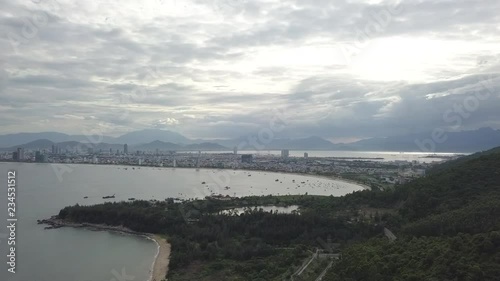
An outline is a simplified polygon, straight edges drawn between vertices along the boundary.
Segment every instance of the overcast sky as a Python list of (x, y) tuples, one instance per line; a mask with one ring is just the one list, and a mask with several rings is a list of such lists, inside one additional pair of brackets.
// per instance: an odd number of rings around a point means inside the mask
[(0, 133), (55, 131), (73, 134), (98, 133), (117, 135), (137, 129), (152, 128), (170, 129), (194, 138), (231, 138), (272, 127), (272, 119), (286, 124), (274, 133), (278, 136), (301, 137), (316, 135), (335, 141), (343, 141), (376, 136), (397, 135), (443, 128), (451, 130), (465, 130), (488, 126), (500, 129), (500, 1), (406, 1), (402, 2), (307, 0), (222, 0), (82, 1), (44, 0), (20, 1), (0, 0)]

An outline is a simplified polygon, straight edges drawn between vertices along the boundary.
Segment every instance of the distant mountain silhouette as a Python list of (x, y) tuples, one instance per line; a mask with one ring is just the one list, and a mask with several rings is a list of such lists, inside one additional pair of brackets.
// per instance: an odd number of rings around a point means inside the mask
[(26, 149), (50, 149), (54, 143), (54, 142), (51, 141), (46, 139), (40, 139), (38, 140), (32, 141), (27, 143), (16, 146), (15, 146), (8, 148), (7, 149), (7, 150), (12, 151), (14, 151), (19, 147)]
[(431, 132), (383, 138), (375, 138), (363, 140), (347, 144), (337, 145), (337, 148), (341, 146), (345, 149), (350, 150), (363, 150), (367, 151), (371, 150), (380, 151), (404, 151), (427, 152), (474, 152), (487, 150), (500, 145), (500, 130), (494, 130), (490, 128), (481, 128), (479, 129), (470, 131), (448, 132), (444, 133), (443, 136), (433, 137), (433, 133)]
[(259, 139), (256, 133), (255, 135), (250, 134), (250, 135), (228, 140), (214, 140), (210, 141), (230, 148), (234, 147), (238, 147), (239, 150), (275, 150), (286, 149), (305, 150), (303, 149), (312, 150), (331, 150), (335, 148), (335, 145), (329, 141), (319, 137), (315, 136), (304, 138), (293, 139), (289, 138), (276, 138), (269, 141), (268, 139)]
[(165, 142), (157, 140), (146, 144), (138, 145), (132, 147), (132, 150), (151, 151), (155, 151), (156, 149), (164, 151), (168, 151), (172, 150), (173, 151), (179, 150), (183, 147), (182, 146), (174, 143), (169, 142)]
[(0, 146), (2, 151), (12, 151), (19, 147), (24, 147), (28, 149), (50, 149), (53, 143), (57, 143), (62, 149), (74, 150), (77, 146), (80, 152), (91, 147), (95, 150), (123, 150), (123, 144), (128, 143), (130, 151), (135, 150), (153, 151), (157, 149), (162, 150), (231, 150), (236, 146), (240, 150), (272, 150), (279, 149), (306, 150), (348, 150), (371, 151), (405, 151), (428, 152), (473, 152), (486, 150), (500, 145), (500, 131), (489, 128), (482, 128), (477, 130), (453, 132), (447, 132), (437, 138), (430, 132), (382, 138), (370, 138), (351, 143), (334, 144), (329, 141), (317, 136), (294, 139), (289, 138), (259, 139), (257, 134), (249, 135), (233, 139), (204, 140), (200, 139), (192, 140), (172, 131), (148, 129), (128, 133), (117, 138), (106, 136), (100, 136), (68, 135), (55, 132), (27, 133), (0, 135)]
[(132, 145), (137, 144), (148, 143), (156, 141), (168, 142), (176, 144), (185, 144), (190, 143), (190, 140), (178, 133), (170, 131), (164, 130), (148, 129), (136, 131), (125, 134), (115, 139), (114, 143), (127, 143)]
[[(57, 146), (63, 151), (77, 151), (84, 152), (91, 151), (95, 152), (104, 151), (106, 152), (110, 150), (114, 153), (118, 150), (123, 153), (123, 144), (96, 143), (96, 144), (85, 143), (74, 141), (69, 141), (56, 143), (45, 139), (40, 139), (28, 143), (5, 148), (0, 148), (1, 151), (14, 151), (19, 147), (31, 150), (42, 150), (51, 151), (53, 145)], [(178, 151), (201, 150), (228, 150), (230, 149), (215, 143), (207, 142), (196, 144), (181, 145), (169, 142), (165, 142), (156, 140), (152, 142), (144, 144), (129, 146), (129, 151), (133, 152), (138, 150), (143, 151), (153, 152), (157, 150), (164, 151)]]
[(25, 144), (38, 140), (48, 140), (54, 142), (61, 142), (70, 140), (70, 136), (66, 134), (54, 132), (42, 132), (40, 133), (22, 133), (2, 135), (0, 137), (0, 147), (7, 147)]
[(51, 141), (55, 143), (65, 142), (69, 141), (88, 142), (96, 143), (97, 142), (103, 142), (114, 143), (115, 138), (107, 136), (93, 135), (85, 136), (87, 135), (70, 135), (62, 133), (54, 132), (41, 132), (39, 133), (20, 133), (14, 134), (0, 135), (0, 147), (4, 148), (12, 146), (17, 146), (38, 140), (43, 139)]
[(433, 137), (433, 132), (428, 132), (399, 136), (394, 136), (383, 138), (370, 138), (351, 143), (346, 143), (334, 144), (320, 137), (311, 137), (299, 139), (275, 139), (270, 142), (256, 140), (257, 145), (252, 145), (248, 140), (253, 138), (255, 141), (255, 136), (242, 137), (228, 141), (224, 141), (224, 144), (229, 147), (237, 146), (241, 148), (252, 150), (261, 149), (265, 150), (274, 149), (316, 150), (347, 150), (370, 151), (402, 151), (425, 152), (474, 152), (487, 150), (500, 145), (500, 130), (495, 130), (491, 128), (482, 128), (475, 130), (443, 133), (443, 136)]
[(184, 146), (184, 150), (210, 150), (214, 151), (219, 150), (229, 150), (229, 148), (216, 143), (206, 142), (202, 143), (196, 144), (191, 144)]
[(112, 152), (116, 152), (116, 150), (122, 151), (123, 149), (123, 145), (121, 144), (99, 143), (94, 144), (92, 143), (85, 143), (73, 141), (68, 142), (58, 143), (57, 146), (64, 150), (65, 149), (69, 150), (71, 151), (76, 149), (79, 151), (86, 151), (90, 149), (94, 151), (94, 152), (103, 151), (107, 151), (112, 150)]
[(57, 143), (74, 141), (84, 143), (93, 143), (126, 144), (133, 145), (148, 143), (158, 140), (165, 142), (170, 142), (180, 144), (184, 144), (193, 143), (189, 139), (177, 133), (165, 130), (145, 129), (147, 130), (136, 131), (128, 133), (116, 138), (114, 137), (99, 135), (70, 135), (61, 133), (53, 132), (27, 133), (23, 133), (0, 135), (0, 147), (4, 148), (13, 146), (17, 146), (31, 142), (43, 139)]
[(326, 150), (330, 150), (334, 148), (334, 144), (331, 142), (320, 137), (314, 136), (311, 137), (299, 139), (294, 139), (290, 140), (286, 146), (286, 148), (291, 149), (305, 149)]

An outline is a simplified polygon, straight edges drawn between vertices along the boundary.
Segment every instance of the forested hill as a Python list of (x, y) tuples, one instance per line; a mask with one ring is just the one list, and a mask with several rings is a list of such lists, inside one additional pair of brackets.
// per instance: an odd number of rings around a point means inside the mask
[(438, 214), (462, 208), (474, 202), (482, 201), (488, 198), (497, 198), (500, 193), (500, 147), (492, 150), (464, 157), (441, 164), (428, 171), (427, 176), (397, 187), (392, 190), (379, 191), (375, 190), (367, 190), (347, 195), (340, 199), (338, 204), (332, 204), (330, 208), (353, 208), (361, 206), (366, 206), (376, 208), (389, 208), (397, 210), (403, 222), (414, 221), (426, 217), (431, 214)]
[(371, 192), (362, 196), (362, 200), (355, 195), (350, 196), (366, 204), (366, 197), (373, 196), (375, 205), (394, 206), (398, 208), (397, 219), (393, 220), (393, 230), (399, 238), (393, 243), (383, 238), (373, 238), (365, 242), (353, 244), (343, 251), (343, 259), (334, 265), (324, 280), (483, 280), (499, 280), (500, 272), (500, 149), (498, 148), (443, 164), (430, 171), (428, 176), (387, 192)]
[(401, 215), (411, 220), (415, 220), (428, 216), (447, 212), (458, 209), (464, 208), (470, 205), (476, 205), (480, 204), (487, 199), (498, 198), (500, 193), (500, 150), (496, 149), (491, 151), (486, 152), (442, 164), (430, 171), (427, 177), (411, 182), (400, 189), (399, 193), (404, 203), (400, 211)]

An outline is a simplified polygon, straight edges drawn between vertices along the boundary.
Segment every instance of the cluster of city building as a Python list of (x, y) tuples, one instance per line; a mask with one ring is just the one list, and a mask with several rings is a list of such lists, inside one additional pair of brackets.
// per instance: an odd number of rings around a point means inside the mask
[(313, 174), (348, 178), (370, 185), (382, 185), (403, 183), (417, 177), (423, 176), (432, 163), (422, 163), (415, 161), (383, 161), (383, 159), (354, 159), (330, 157), (309, 157), (308, 153), (304, 153), (303, 157), (290, 157), (290, 150), (283, 149), (280, 155), (271, 155), (240, 153), (235, 149), (233, 153), (211, 152), (165, 152), (157, 150), (154, 152), (136, 151), (130, 154), (126, 143), (121, 151), (93, 151), (92, 147), (84, 151), (63, 151), (54, 144), (51, 151), (41, 150), (26, 150), (19, 147), (15, 152), (0, 154), (0, 161), (38, 162), (43, 163), (92, 164), (137, 165), (143, 166), (183, 168), (243, 169), (279, 172)]

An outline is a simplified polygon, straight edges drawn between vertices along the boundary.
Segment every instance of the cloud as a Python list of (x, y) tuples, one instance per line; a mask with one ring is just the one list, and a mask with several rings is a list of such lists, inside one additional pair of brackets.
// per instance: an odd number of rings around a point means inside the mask
[(207, 0), (176, 0), (78, 2), (46, 0), (42, 1), (3, 1), (0, 21), (0, 133), (27, 131), (58, 131), (77, 134), (96, 128), (110, 135), (143, 128), (171, 129), (196, 138), (233, 138), (268, 127), (277, 107), (284, 112), (288, 126), (278, 135), (290, 137), (318, 136), (347, 139), (404, 134), (431, 130), (436, 127), (455, 129), (454, 122), (446, 122), (454, 115), (443, 115), (470, 100), (477, 93), (489, 93), (460, 125), (464, 130), (487, 126), (500, 128), (498, 78), (500, 71), (498, 13), (500, 2), (492, 0), (474, 1), (355, 1)]

